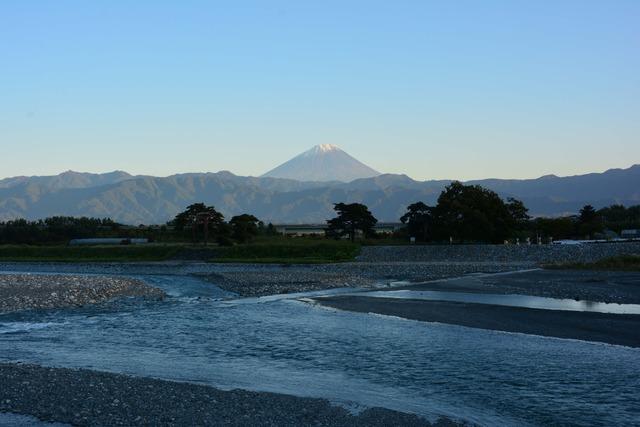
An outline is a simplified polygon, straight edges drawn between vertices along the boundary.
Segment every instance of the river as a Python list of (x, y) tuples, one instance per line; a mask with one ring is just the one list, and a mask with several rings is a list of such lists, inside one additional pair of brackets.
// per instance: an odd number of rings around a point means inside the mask
[(387, 316), (331, 310), (289, 296), (242, 299), (191, 276), (147, 275), (138, 277), (165, 290), (170, 296), (161, 303), (132, 299), (99, 306), (69, 310), (0, 314), (0, 361), (25, 361), (48, 366), (77, 367), (210, 385), (224, 389), (238, 388), (325, 398), (356, 411), (370, 405), (420, 414), (431, 419), (436, 415), (445, 415), (487, 425), (627, 425), (640, 424), (640, 349), (621, 346), (468, 328), (459, 326), (411, 321)]

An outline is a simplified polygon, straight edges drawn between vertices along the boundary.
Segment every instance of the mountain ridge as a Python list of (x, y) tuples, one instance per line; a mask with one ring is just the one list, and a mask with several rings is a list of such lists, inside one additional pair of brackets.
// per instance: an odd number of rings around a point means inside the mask
[[(398, 221), (408, 204), (421, 200), (428, 204), (434, 204), (443, 188), (453, 180), (416, 181), (402, 174), (384, 174), (369, 178), (361, 178), (348, 183), (303, 181), (279, 178), (238, 176), (229, 172), (176, 174), (167, 177), (135, 176), (119, 170), (105, 174), (93, 174), (76, 172), (44, 177), (17, 177), (0, 180), (0, 220), (20, 218), (35, 219), (57, 215), (108, 217), (127, 224), (141, 224), (164, 223), (189, 204), (200, 201), (213, 205), (227, 217), (246, 212), (252, 213), (264, 221), (278, 223), (301, 223), (322, 222), (333, 215), (333, 202), (361, 202), (367, 204), (380, 221)], [(481, 185), (497, 192), (503, 197), (515, 197), (521, 199), (530, 209), (533, 215), (552, 216), (576, 212), (583, 205), (592, 203), (596, 208), (615, 203), (640, 204), (640, 164), (625, 169), (617, 168), (598, 173), (560, 177), (545, 176), (533, 179), (517, 180), (490, 179), (468, 181), (464, 183)]]

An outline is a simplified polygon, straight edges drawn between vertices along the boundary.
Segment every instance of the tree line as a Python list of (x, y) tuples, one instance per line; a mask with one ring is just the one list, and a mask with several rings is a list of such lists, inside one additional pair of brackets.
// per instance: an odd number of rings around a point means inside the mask
[(55, 243), (65, 243), (74, 238), (107, 237), (120, 232), (121, 225), (108, 218), (104, 219), (83, 217), (79, 218), (63, 216), (56, 216), (41, 220), (31, 221), (20, 219), (4, 222), (0, 222), (0, 244), (32, 244)]
[[(606, 238), (618, 236), (623, 229), (640, 229), (640, 205), (629, 207), (614, 205), (597, 210), (590, 205), (584, 206), (577, 215), (554, 218), (530, 218), (528, 209), (523, 202), (514, 198), (501, 199), (495, 192), (477, 185), (465, 185), (459, 182), (453, 182), (442, 191), (435, 206), (430, 206), (420, 201), (408, 205), (406, 213), (399, 219), (405, 226), (395, 233), (395, 237), (405, 239), (412, 238), (419, 242), (480, 243), (502, 243), (506, 241), (519, 242), (548, 242), (552, 240), (574, 238), (581, 239)], [(375, 237), (374, 228), (378, 221), (365, 205), (357, 203), (347, 204), (339, 203), (334, 205), (338, 216), (328, 221), (327, 235), (331, 237), (341, 237), (348, 236), (352, 241), (358, 234), (367, 237)]]
[(226, 246), (236, 243), (247, 243), (259, 235), (273, 235), (277, 234), (275, 227), (271, 224), (266, 225), (252, 214), (244, 214), (233, 216), (227, 223), (223, 214), (219, 212), (212, 206), (208, 206), (203, 203), (196, 203), (189, 206), (168, 223), (174, 230), (184, 238), (192, 240), (194, 243), (201, 242), (206, 245), (209, 241), (214, 241), (218, 244)]
[[(419, 242), (477, 243), (502, 243), (506, 241), (530, 241), (573, 238), (607, 238), (626, 229), (640, 229), (640, 205), (629, 207), (614, 205), (597, 210), (588, 204), (576, 215), (553, 218), (531, 218), (523, 202), (514, 198), (503, 199), (496, 193), (480, 186), (453, 182), (442, 191), (433, 207), (420, 201), (410, 204), (400, 220), (404, 227), (394, 233), (393, 237), (405, 240), (412, 238)], [(212, 206), (195, 202), (163, 226), (125, 226), (110, 219), (58, 216), (35, 221), (19, 220), (0, 222), (0, 244), (38, 244), (65, 243), (74, 238), (113, 237), (145, 237), (151, 240), (174, 241), (189, 241), (206, 244), (212, 242), (222, 245), (250, 242), (258, 236), (272, 236), (278, 234), (273, 224), (265, 224), (249, 213), (233, 216), (228, 220)], [(330, 238), (382, 238), (374, 232), (377, 220), (366, 205), (358, 203), (335, 203), (336, 217), (327, 220), (326, 236)]]

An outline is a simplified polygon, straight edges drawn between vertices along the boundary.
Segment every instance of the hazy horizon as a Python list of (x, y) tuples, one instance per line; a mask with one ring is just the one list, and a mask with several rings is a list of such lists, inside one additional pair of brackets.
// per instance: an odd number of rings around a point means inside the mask
[[(194, 170), (178, 171), (169, 173), (156, 175), (147, 173), (135, 173), (131, 171), (121, 169), (87, 170), (80, 168), (73, 168), (49, 173), (23, 174), (14, 175), (0, 176), (0, 180), (22, 176), (55, 176), (70, 172), (79, 173), (98, 174), (105, 174), (119, 172), (127, 173), (133, 176), (150, 176), (162, 178), (178, 175), (188, 174), (215, 173), (229, 172), (237, 176), (242, 176), (260, 178), (264, 173), (243, 175), (228, 169), (212, 170), (201, 170), (203, 171)], [(387, 172), (381, 171), (381, 175), (391, 174), (406, 175), (410, 178), (417, 181), (433, 181), (449, 180), (470, 181), (494, 179), (501, 179), (505, 180), (512, 179), (522, 180), (535, 179), (550, 175), (554, 175), (560, 177), (567, 177), (592, 173), (603, 173), (612, 169), (627, 169), (640, 164), (640, 163), (633, 163), (627, 165), (599, 170), (586, 171), (582, 173), (566, 174), (549, 173), (543, 175), (515, 178), (491, 176), (475, 177), (464, 179), (450, 176), (450, 177), (420, 179), (403, 172)]]
[(320, 5), (278, 0), (267, 4), (251, 1), (220, 5), (191, 0), (176, 4), (149, 1), (96, 3), (64, 0), (57, 2), (5, 2), (0, 5), (0, 37), (11, 42), (0, 45), (0, 143), (3, 178), (22, 175), (54, 175), (70, 169), (97, 172), (123, 170), (136, 175), (166, 176), (178, 173), (228, 170), (237, 175), (258, 176), (317, 144), (335, 144), (370, 167), (384, 173), (403, 173), (417, 180), (443, 179), (534, 178), (549, 174), (565, 176), (625, 168), (640, 162), (640, 28), (640, 1), (595, 2), (585, 1), (518, 3), (503, 1), (471, 2), (324, 2)]

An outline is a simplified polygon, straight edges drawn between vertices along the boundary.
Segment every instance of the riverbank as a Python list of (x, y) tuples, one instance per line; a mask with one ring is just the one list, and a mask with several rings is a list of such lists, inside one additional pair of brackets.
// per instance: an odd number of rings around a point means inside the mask
[(453, 280), (428, 282), (396, 288), (400, 289), (479, 293), (500, 294), (514, 294), (553, 298), (624, 304), (640, 304), (640, 272), (573, 270), (545, 270), (539, 269), (515, 274), (500, 274), (472, 277), (466, 277)]
[[(380, 246), (364, 247), (356, 262), (325, 264), (263, 264), (191, 262), (187, 261), (87, 263), (58, 263), (48, 262), (28, 263), (0, 262), (0, 271), (46, 272), (75, 274), (134, 275), (156, 274), (171, 275), (194, 275), (235, 294), (248, 297), (293, 293), (345, 287), (372, 288), (395, 286), (402, 281), (414, 283), (458, 277), (475, 273), (507, 272), (535, 268), (548, 262), (591, 262), (622, 254), (640, 253), (640, 242), (578, 245), (454, 245), (432, 246)], [(604, 279), (591, 277), (601, 273), (589, 272), (587, 279), (562, 287), (556, 286), (554, 281), (519, 287), (511, 280), (511, 289), (504, 283), (495, 286), (490, 282), (484, 282), (481, 288), (476, 287), (475, 291), (498, 288), (514, 293), (532, 293), (559, 298), (573, 298), (607, 302), (628, 301), (629, 295), (596, 284)], [(67, 304), (45, 302), (52, 299), (51, 292), (47, 295), (42, 294), (44, 302), (33, 303), (32, 308), (48, 308), (81, 305), (95, 300), (89, 292), (86, 297), (69, 298)]]
[(537, 265), (556, 263), (588, 263), (620, 255), (640, 254), (640, 242), (605, 242), (597, 243), (570, 245), (450, 245), (396, 246), (363, 246), (361, 252), (356, 261), (370, 263), (395, 261), (412, 262), (510, 262), (529, 263)]
[(224, 289), (242, 296), (252, 297), (276, 294), (301, 292), (344, 287), (357, 287), (370, 288), (387, 286), (397, 281), (418, 282), (442, 278), (455, 277), (471, 273), (511, 271), (534, 267), (533, 263), (485, 262), (390, 262), (363, 263), (359, 262), (313, 265), (223, 264), (184, 262), (174, 262), (136, 263), (28, 263), (0, 262), (0, 271), (13, 271), (77, 275), (84, 274), (135, 276), (143, 275), (196, 276)]
[(146, 284), (139, 280), (119, 277), (102, 276), (10, 274), (0, 274), (0, 313), (32, 309), (54, 309), (76, 307), (104, 302), (115, 298), (132, 297), (142, 297), (156, 299), (164, 298), (164, 292)]
[(510, 307), (485, 304), (464, 303), (443, 301), (402, 300), (387, 298), (372, 298), (364, 296), (335, 296), (314, 300), (324, 306), (349, 311), (380, 314), (427, 322), (436, 322), (490, 330), (521, 333), (551, 337), (575, 339), (636, 347), (640, 347), (640, 315), (630, 315), (574, 312)]
[(141, 426), (145, 425), (166, 426), (185, 426), (190, 425), (209, 426), (230, 425), (295, 426), (312, 425), (335, 426), (452, 426), (457, 424), (441, 417), (434, 425), (417, 416), (379, 408), (367, 409), (356, 415), (323, 399), (304, 398), (278, 394), (237, 390), (225, 391), (202, 385), (175, 382), (79, 369), (49, 368), (32, 365), (0, 363), (0, 412), (6, 412), (32, 415), (42, 420), (60, 422), (80, 426)]
[[(436, 322), (476, 328), (609, 343), (640, 348), (640, 315), (551, 310), (463, 302), (411, 299), (410, 294), (404, 299), (373, 297), (364, 292), (358, 295), (331, 296), (313, 299), (316, 303), (336, 309), (367, 313), (374, 313), (427, 322)], [(455, 292), (460, 293), (514, 295), (526, 295), (551, 298), (622, 304), (640, 304), (640, 273), (622, 272), (559, 270), (538, 270), (519, 273), (465, 277), (449, 280), (436, 281), (394, 288), (394, 290)]]
[(487, 273), (513, 271), (532, 267), (529, 263), (458, 262), (454, 263), (402, 263), (391, 262), (387, 263), (351, 263), (323, 265), (278, 266), (238, 265), (215, 269), (215, 273), (204, 273), (198, 274), (206, 280), (225, 290), (248, 297), (293, 293), (346, 287), (357, 288), (376, 288), (394, 286), (400, 281), (416, 282), (461, 276), (473, 273)]
[[(300, 292), (341, 287), (371, 288), (389, 286), (399, 281), (420, 282), (457, 277), (475, 273), (487, 273), (506, 272), (536, 268), (544, 264), (568, 262), (592, 262), (618, 255), (640, 253), (640, 243), (635, 242), (575, 245), (453, 245), (431, 246), (373, 246), (363, 247), (357, 261), (339, 264), (280, 266), (263, 266), (252, 264), (241, 264), (226, 266), (214, 266), (210, 268), (211, 273), (199, 273), (209, 281), (226, 290), (245, 296), (260, 296), (274, 294)], [(542, 291), (553, 293), (545, 296), (575, 298), (583, 295), (576, 285), (562, 290), (558, 294), (552, 294), (560, 288), (552, 286), (543, 286)], [(607, 289), (601, 289), (594, 300), (614, 303), (617, 298), (626, 299), (625, 295), (619, 296)], [(536, 286), (530, 286), (523, 291), (535, 292)], [(594, 285), (587, 285), (586, 289), (594, 289)]]

